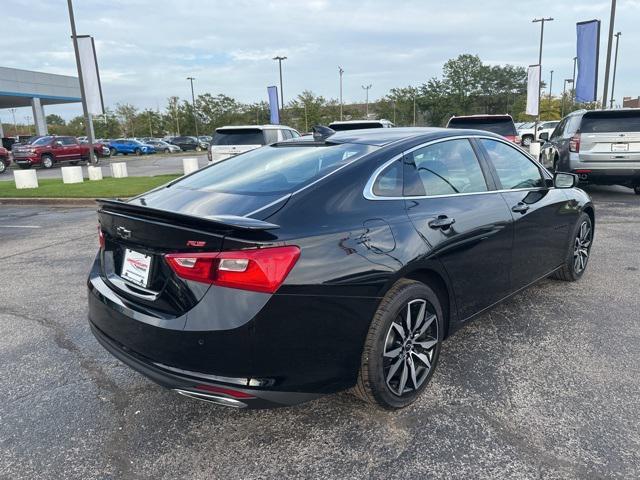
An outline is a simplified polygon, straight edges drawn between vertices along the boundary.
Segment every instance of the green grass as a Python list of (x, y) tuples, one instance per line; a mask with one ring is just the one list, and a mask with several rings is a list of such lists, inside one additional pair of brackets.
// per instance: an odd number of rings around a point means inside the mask
[(83, 183), (71, 184), (63, 184), (62, 179), (39, 179), (39, 189), (16, 189), (14, 181), (0, 181), (0, 198), (71, 198), (132, 197), (161, 185), (179, 177), (179, 175), (160, 175), (149, 177), (104, 178), (100, 181), (90, 181), (86, 179)]

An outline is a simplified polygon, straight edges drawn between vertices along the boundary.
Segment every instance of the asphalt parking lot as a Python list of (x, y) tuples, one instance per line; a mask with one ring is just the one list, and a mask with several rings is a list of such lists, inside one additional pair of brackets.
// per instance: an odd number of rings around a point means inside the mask
[[(105, 177), (111, 176), (109, 165), (115, 162), (125, 162), (127, 165), (127, 171), (129, 176), (152, 176), (179, 173), (183, 173), (183, 158), (197, 158), (200, 168), (208, 164), (206, 153), (196, 152), (184, 152), (180, 154), (158, 154), (138, 157), (134, 155), (117, 155), (116, 157), (102, 158), (99, 165), (101, 166)], [(61, 179), (62, 175), (60, 167), (55, 167), (48, 170), (41, 168), (36, 168), (37, 174), (39, 179)], [(14, 177), (11, 170), (9, 170), (0, 176), (0, 181), (13, 181)], [(85, 166), (83, 166), (85, 177), (88, 178), (88, 174)], [(71, 166), (66, 164), (62, 166)]]
[(156, 479), (173, 478), (399, 478), (640, 478), (640, 298), (640, 197), (621, 187), (589, 188), (596, 205), (596, 237), (588, 270), (580, 282), (569, 284), (549, 279), (520, 294), (462, 329), (444, 344), (440, 364), (427, 391), (412, 407), (393, 414), (376, 410), (343, 393), (293, 408), (264, 411), (238, 411), (191, 400), (162, 389), (120, 363), (97, 344), (88, 329), (85, 278), (97, 248), (96, 219), (93, 209), (74, 209), (0, 206), (0, 478)]

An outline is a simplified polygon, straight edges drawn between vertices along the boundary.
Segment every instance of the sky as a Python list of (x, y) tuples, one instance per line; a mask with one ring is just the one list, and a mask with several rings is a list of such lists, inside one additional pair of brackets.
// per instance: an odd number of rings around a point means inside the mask
[[(78, 35), (87, 34), (95, 37), (105, 105), (128, 102), (140, 108), (163, 108), (169, 95), (190, 99), (188, 76), (193, 76), (196, 93), (223, 93), (248, 103), (267, 99), (266, 86), (279, 83), (276, 55), (288, 56), (283, 65), (285, 103), (305, 89), (328, 98), (339, 98), (338, 65), (344, 69), (344, 102), (364, 102), (365, 93), (361, 86), (371, 84), (370, 99), (381, 98), (393, 87), (418, 85), (439, 74), (445, 61), (464, 53), (477, 54), (485, 63), (527, 65), (537, 63), (540, 27), (530, 21), (536, 17), (554, 17), (554, 21), (546, 24), (543, 54), (543, 79), (549, 81), (550, 70), (554, 70), (553, 93), (560, 95), (564, 78), (571, 78), (575, 53), (575, 22), (594, 19), (602, 19), (600, 93), (603, 83), (610, 0), (559, 1), (455, 0), (447, 2), (428, 0), (305, 0), (207, 0), (75, 0), (75, 12)], [(65, 0), (0, 0), (2, 66), (71, 75), (77, 75)], [(619, 104), (623, 96), (640, 96), (640, 64), (636, 50), (640, 43), (640, 0), (619, 0), (614, 31), (622, 31), (615, 91)], [(70, 118), (81, 113), (81, 105), (46, 107), (46, 112)], [(9, 112), (0, 110), (0, 120), (8, 122)], [(30, 115), (30, 109), (21, 109), (19, 116)]]

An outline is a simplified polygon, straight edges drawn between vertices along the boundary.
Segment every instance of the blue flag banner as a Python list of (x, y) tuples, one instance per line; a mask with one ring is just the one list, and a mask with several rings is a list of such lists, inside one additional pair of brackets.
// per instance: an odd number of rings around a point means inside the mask
[(592, 102), (597, 100), (598, 68), (600, 29), (600, 20), (591, 20), (577, 23), (577, 62), (578, 70), (575, 88), (576, 102)]
[(276, 86), (268, 86), (268, 92), (270, 111), (270, 123), (277, 126), (280, 122), (279, 115), (279, 111), (278, 90)]

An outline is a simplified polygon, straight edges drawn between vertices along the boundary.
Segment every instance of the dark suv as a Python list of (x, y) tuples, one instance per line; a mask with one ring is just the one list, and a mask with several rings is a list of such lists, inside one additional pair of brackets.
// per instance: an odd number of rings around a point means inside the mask
[(518, 134), (512, 117), (508, 115), (481, 114), (479, 115), (455, 116), (451, 117), (446, 128), (467, 129), (472, 129), (488, 131), (502, 136), (512, 142), (519, 145), (521, 140)]
[(621, 185), (633, 188), (636, 194), (640, 194), (640, 109), (618, 109), (616, 110), (582, 110), (574, 112), (562, 119), (551, 135), (542, 133), (540, 138), (546, 142), (541, 149), (540, 160), (545, 166), (556, 171), (577, 173), (583, 182), (608, 185)]
[(191, 151), (189, 150), (198, 151), (205, 151), (209, 148), (209, 144), (200, 140), (196, 137), (192, 136), (180, 136), (174, 138), (171, 143), (178, 146), (183, 151)]

